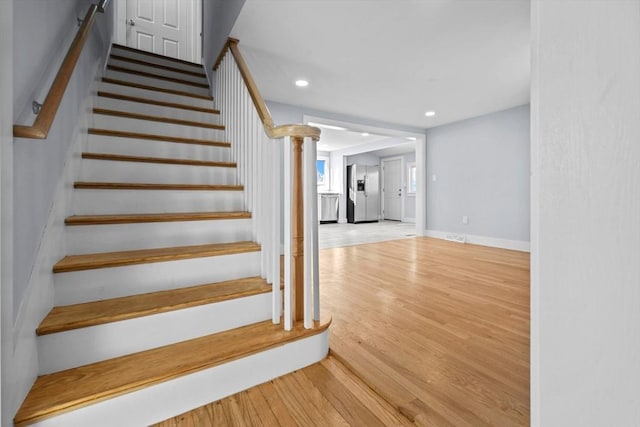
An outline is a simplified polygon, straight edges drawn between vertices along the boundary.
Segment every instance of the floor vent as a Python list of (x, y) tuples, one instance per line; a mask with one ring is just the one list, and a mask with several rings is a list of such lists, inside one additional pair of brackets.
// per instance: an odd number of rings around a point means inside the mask
[(451, 234), (446, 234), (445, 236), (445, 240), (460, 243), (465, 243), (466, 241), (466, 237), (465, 235)]

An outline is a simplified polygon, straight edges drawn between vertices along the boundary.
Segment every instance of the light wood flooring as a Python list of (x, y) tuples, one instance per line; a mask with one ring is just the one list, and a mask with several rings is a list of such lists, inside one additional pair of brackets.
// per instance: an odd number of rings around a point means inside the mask
[[(373, 399), (383, 406), (382, 397), (392, 407), (405, 417), (404, 421), (377, 420), (386, 425), (398, 425), (407, 420), (423, 426), (516, 426), (529, 424), (529, 254), (427, 238), (412, 238), (400, 240), (322, 250), (320, 255), (322, 308), (333, 315), (330, 339), (332, 359), (257, 388), (199, 409), (165, 422), (160, 426), (225, 425), (211, 420), (226, 420), (234, 425), (255, 425), (255, 413), (283, 411), (276, 419), (282, 425), (375, 425), (359, 411), (350, 412), (351, 418), (326, 415), (340, 408), (343, 393), (352, 393), (351, 401), (369, 402)], [(326, 364), (335, 364), (343, 374), (352, 371), (370, 387), (342, 390), (342, 385)], [(262, 395), (252, 407), (245, 403), (250, 395), (257, 396), (257, 389)], [(261, 425), (280, 425), (271, 418), (264, 418)], [(266, 407), (259, 406), (264, 399), (270, 404)], [(372, 388), (380, 397), (369, 395)]]
[(323, 249), (371, 243), (415, 237), (416, 233), (415, 224), (397, 221), (382, 220), (378, 222), (353, 224), (349, 223), (344, 224), (332, 223), (320, 224), (318, 230), (319, 248)]
[(338, 248), (321, 252), (321, 270), (322, 308), (333, 313), (330, 341), (331, 350), (386, 399), (417, 424), (439, 426), (506, 426), (529, 425), (529, 254), (427, 238), (415, 238), (367, 245)]
[(221, 400), (157, 424), (156, 427), (168, 427), (245, 426), (249, 427), (294, 426), (365, 426), (369, 427), (384, 426), (409, 426), (413, 424), (399, 413), (338, 361), (334, 357), (330, 356), (321, 362)]

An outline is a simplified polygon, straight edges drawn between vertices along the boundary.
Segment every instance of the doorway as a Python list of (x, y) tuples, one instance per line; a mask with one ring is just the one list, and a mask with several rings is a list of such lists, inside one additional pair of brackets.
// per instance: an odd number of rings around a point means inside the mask
[(388, 220), (401, 221), (404, 216), (403, 211), (403, 184), (402, 179), (403, 161), (402, 157), (392, 158), (381, 160), (382, 174), (382, 218)]
[(161, 55), (195, 63), (202, 63), (202, 4), (201, 0), (117, 0), (116, 5), (116, 42), (122, 45)]

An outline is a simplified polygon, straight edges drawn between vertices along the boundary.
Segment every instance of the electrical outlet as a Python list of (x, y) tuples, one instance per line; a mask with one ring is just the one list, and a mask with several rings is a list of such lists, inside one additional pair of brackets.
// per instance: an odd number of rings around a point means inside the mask
[(462, 217), (462, 223), (464, 224), (468, 224), (469, 222), (469, 220), (468, 215), (467, 217), (466, 215)]
[(432, 174), (432, 180), (433, 182), (437, 181), (437, 176), (436, 174)]

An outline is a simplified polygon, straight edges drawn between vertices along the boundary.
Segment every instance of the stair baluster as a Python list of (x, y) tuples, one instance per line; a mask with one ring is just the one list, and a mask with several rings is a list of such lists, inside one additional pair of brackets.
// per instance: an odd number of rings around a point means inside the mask
[[(273, 286), (273, 322), (279, 324), (282, 304), (279, 298), (281, 238), (280, 221), (284, 217), (284, 330), (291, 330), (293, 321), (303, 320), (306, 328), (312, 327), (314, 320), (319, 320), (319, 308), (317, 223), (316, 145), (320, 132), (317, 128), (303, 125), (274, 126), (271, 116), (240, 53), (237, 40), (229, 39), (214, 66), (216, 72), (217, 106), (221, 111), (221, 119), (234, 146), (231, 160), (238, 163), (237, 184), (245, 186), (245, 208), (254, 212), (254, 240), (262, 245), (262, 274)], [(280, 166), (281, 158), (283, 178), (281, 183)]]

